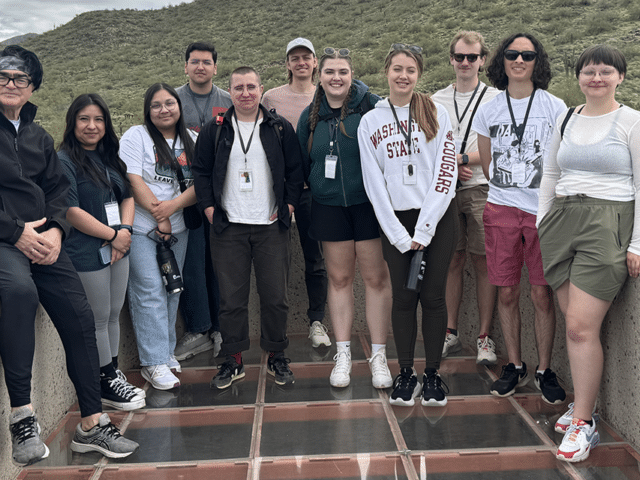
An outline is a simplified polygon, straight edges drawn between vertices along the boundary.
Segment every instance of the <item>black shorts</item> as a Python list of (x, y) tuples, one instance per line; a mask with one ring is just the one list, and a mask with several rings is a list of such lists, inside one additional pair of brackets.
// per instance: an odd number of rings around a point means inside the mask
[(311, 224), (308, 235), (313, 239), (319, 241), (360, 241), (380, 238), (379, 227), (372, 205), (368, 202), (347, 207), (322, 205), (313, 200), (311, 208)]

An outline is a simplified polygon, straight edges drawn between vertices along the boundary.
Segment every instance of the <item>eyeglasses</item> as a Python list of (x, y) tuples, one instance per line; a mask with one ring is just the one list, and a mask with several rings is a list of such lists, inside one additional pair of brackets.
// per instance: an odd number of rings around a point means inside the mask
[(515, 61), (521, 55), (523, 62), (529, 62), (534, 61), (537, 56), (537, 52), (533, 51), (526, 51), (506, 50), (504, 53), (504, 58), (510, 61)]
[(617, 72), (617, 70), (612, 68), (613, 69), (606, 69), (601, 71), (589, 69), (580, 71), (580, 74), (589, 79), (594, 78), (598, 73), (601, 78), (608, 78), (614, 76)]
[(167, 100), (164, 104), (160, 103), (155, 103), (150, 105), (150, 110), (156, 112), (160, 112), (164, 106), (169, 111), (176, 109), (178, 105), (177, 101), (173, 100)]
[(465, 54), (455, 53), (451, 55), (454, 60), (459, 63), (462, 63), (465, 59), (466, 58), (467, 59), (469, 63), (473, 63), (477, 61), (477, 59), (481, 56), (478, 54)]
[(390, 52), (396, 50), (407, 50), (415, 54), (421, 55), (423, 51), (422, 47), (415, 45), (409, 45), (400, 43), (396, 43), (391, 45)]
[(327, 55), (333, 55), (337, 53), (340, 57), (347, 57), (350, 55), (350, 51), (346, 48), (344, 48), (336, 49), (332, 47), (328, 47), (324, 49), (324, 54)]
[(32, 80), (26, 76), (22, 76), (10, 77), (0, 73), (0, 86), (8, 86), (9, 83), (12, 82), (16, 88), (26, 88), (32, 84)]

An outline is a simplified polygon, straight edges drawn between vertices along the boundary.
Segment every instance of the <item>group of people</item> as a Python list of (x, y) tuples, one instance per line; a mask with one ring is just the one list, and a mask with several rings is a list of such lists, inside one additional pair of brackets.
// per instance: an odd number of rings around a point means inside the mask
[[(394, 43), (383, 63), (390, 95), (383, 100), (355, 77), (349, 49), (326, 47), (319, 57), (309, 39), (292, 39), (285, 51), (289, 83), (264, 93), (259, 73), (252, 67), (239, 67), (230, 74), (228, 93), (211, 83), (218, 67), (215, 47), (198, 41), (187, 48), (184, 70), (190, 82), (177, 89), (160, 82), (149, 87), (144, 98), (144, 124), (132, 127), (118, 141), (107, 105), (98, 94), (84, 94), (75, 99), (67, 112), (65, 134), (56, 154), (51, 137), (33, 122), (36, 107), (27, 101), (42, 81), (42, 67), (34, 53), (12, 45), (0, 53), (0, 120), (3, 176), (0, 182), (0, 351), (12, 408), (10, 419), (14, 462), (25, 466), (48, 456), (30, 399), (35, 311), (40, 301), (60, 333), (82, 415), (70, 448), (77, 452), (97, 451), (114, 458), (132, 454), (139, 445), (122, 437), (100, 404), (128, 411), (145, 406), (145, 391), (130, 384), (118, 367), (119, 315), (127, 292), (143, 377), (157, 390), (179, 387), (180, 361), (208, 349), (225, 357), (210, 385), (223, 390), (245, 375), (241, 352), (249, 349), (248, 299), (253, 265), (260, 302), (260, 347), (268, 353), (267, 370), (281, 386), (296, 381), (286, 356), (290, 250), (289, 231), (295, 217), (305, 261), (310, 341), (313, 347), (332, 345), (324, 319), (327, 304), (337, 348), (329, 383), (338, 389), (349, 385), (351, 370), (350, 338), (355, 309), (353, 287), (357, 265), (364, 283), (366, 319), (372, 343), (369, 360), (374, 388), (388, 389), (392, 405), (446, 406), (448, 389), (438, 372), (442, 358), (461, 349), (457, 325), (466, 252), (470, 254), (476, 274), (479, 326), (477, 363), (496, 364), (495, 344), (489, 335), (496, 298), (508, 359), (490, 393), (505, 398), (530, 379), (521, 355), (520, 280), (524, 262), (528, 266), (538, 357), (534, 378), (545, 402), (561, 405), (567, 397), (550, 366), (555, 325), (554, 290), (566, 319), (568, 352), (576, 400), (556, 423), (556, 431), (566, 432), (556, 457), (572, 462), (584, 460), (600, 440), (593, 415), (604, 361), (599, 336), (604, 315), (627, 277), (640, 274), (640, 235), (635, 228), (635, 191), (640, 185), (640, 113), (616, 102), (614, 93), (626, 74), (626, 60), (616, 48), (596, 44), (579, 57), (575, 72), (587, 103), (574, 110), (546, 91), (552, 74), (543, 45), (531, 34), (517, 33), (501, 41), (491, 57), (481, 34), (463, 31), (451, 40), (449, 56), (457, 81), (431, 96), (415, 90), (425, 68), (420, 46)], [(157, 262), (158, 245), (171, 248), (185, 283), (182, 295), (168, 288)], [(421, 305), (426, 367), (420, 379), (414, 367), (418, 300)], [(388, 367), (385, 344), (391, 324), (401, 373), (393, 378)], [(187, 333), (178, 341), (175, 325), (181, 307)], [(406, 278), (416, 264), (422, 269), (416, 286)], [(485, 65), (492, 88), (478, 80)]]

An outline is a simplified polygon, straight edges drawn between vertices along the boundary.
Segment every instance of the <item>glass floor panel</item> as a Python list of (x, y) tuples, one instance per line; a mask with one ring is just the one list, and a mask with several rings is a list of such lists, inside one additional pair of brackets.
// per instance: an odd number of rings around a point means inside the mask
[[(335, 389), (328, 382), (336, 346), (312, 349), (306, 334), (292, 335), (286, 353), (297, 381), (292, 386), (278, 386), (266, 370), (266, 355), (260, 350), (258, 339), (252, 339), (252, 348), (243, 355), (246, 377), (221, 391), (208, 386), (222, 360), (208, 351), (182, 362), (181, 387), (167, 391), (157, 391), (144, 382), (138, 371), (126, 372), (129, 380), (147, 391), (147, 407), (134, 412), (108, 411), (114, 423), (120, 427), (124, 435), (140, 443), (140, 450), (124, 460), (110, 460), (98, 454), (75, 454), (68, 449), (80, 416), (75, 404), (46, 440), (51, 452), (49, 458), (22, 470), (18, 479), (112, 480), (219, 479), (231, 480), (346, 479), (355, 480), (560, 479), (583, 480), (640, 480), (640, 454), (602, 420), (598, 426), (602, 441), (586, 461), (574, 465), (556, 460), (555, 451), (563, 436), (553, 431), (554, 424), (572, 399), (571, 394), (564, 405), (552, 406), (543, 402), (539, 391), (531, 383), (509, 398), (498, 398), (488, 394), (490, 385), (500, 373), (501, 364), (492, 367), (476, 366), (474, 349), (467, 347), (460, 353), (443, 360), (440, 372), (450, 391), (446, 407), (422, 407), (419, 400), (411, 408), (388, 405), (390, 389), (379, 391), (372, 387), (369, 365), (370, 343), (366, 334), (352, 335), (352, 371), (350, 387)], [(389, 339), (387, 351), (392, 376), (398, 373), (393, 338)], [(424, 370), (421, 341), (417, 341), (415, 369), (420, 373)]]

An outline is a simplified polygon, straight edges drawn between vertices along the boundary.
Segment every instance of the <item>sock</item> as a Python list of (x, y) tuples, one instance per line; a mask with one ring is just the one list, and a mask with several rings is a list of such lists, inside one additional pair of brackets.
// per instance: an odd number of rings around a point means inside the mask
[(113, 357), (112, 358), (112, 362), (114, 369), (118, 370), (118, 358), (119, 357), (115, 356)]
[(386, 344), (372, 344), (372, 357), (380, 351), (382, 351), (384, 354), (386, 351)]
[(587, 421), (588, 420), (584, 420), (586, 424), (587, 423), (589, 426), (593, 426), (593, 418), (591, 419)]
[(343, 342), (336, 342), (337, 349), (338, 351), (345, 350), (350, 354), (350, 341), (345, 341)]
[(489, 335), (487, 333), (483, 333), (483, 334), (478, 336), (478, 338), (482, 340), (483, 339)]
[(111, 362), (106, 365), (100, 367), (100, 376), (101, 380), (104, 379), (108, 378), (109, 379), (113, 379), (117, 377), (116, 368), (115, 370), (114, 366)]
[(447, 333), (450, 333), (456, 336), (458, 336), (458, 332), (457, 329), (455, 329), (447, 328)]
[(518, 366), (515, 366), (516, 370), (522, 370), (523, 367), (522, 364)]
[(544, 372), (546, 371), (542, 370), (537, 370), (536, 373), (542, 375), (544, 375)]
[(238, 365), (242, 365), (242, 353), (241, 352), (234, 354), (230, 355), (236, 362)]

